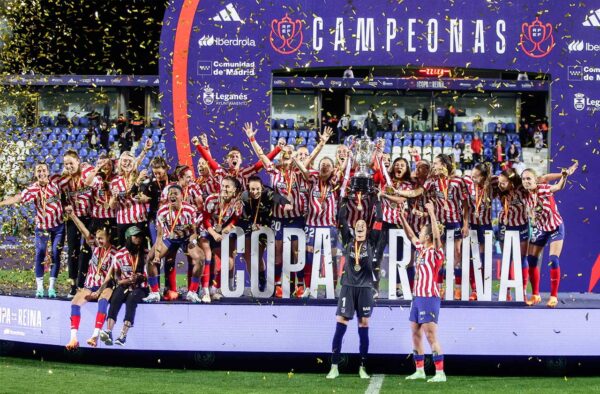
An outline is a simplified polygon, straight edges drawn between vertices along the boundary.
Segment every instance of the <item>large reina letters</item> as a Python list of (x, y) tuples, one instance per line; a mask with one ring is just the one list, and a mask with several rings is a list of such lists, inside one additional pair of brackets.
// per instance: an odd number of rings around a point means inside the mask
[[(461, 264), (456, 266), (463, 278), (461, 286), (461, 301), (467, 301), (471, 292), (469, 277), (473, 274), (477, 301), (492, 301), (492, 283), (493, 235), (491, 231), (485, 231), (483, 252), (481, 253), (476, 231), (471, 231), (468, 237), (462, 240), (461, 255)], [(269, 228), (265, 227), (251, 233), (251, 269), (249, 281), (253, 297), (264, 298), (272, 297), (274, 291), (275, 255), (274, 232)], [(389, 234), (388, 283), (388, 299), (393, 300), (397, 298), (396, 288), (399, 283), (404, 300), (412, 300), (412, 295), (407, 270), (412, 258), (412, 246), (403, 229), (390, 229)], [(510, 288), (515, 290), (515, 300), (523, 302), (524, 298), (522, 282), (520, 243), (518, 231), (506, 231), (502, 254), (502, 263), (500, 267), (500, 287), (498, 301), (506, 301), (507, 292)], [(327, 299), (335, 298), (332, 251), (338, 240), (331, 240), (329, 229), (316, 229), (312, 273), (311, 296), (315, 296), (318, 288), (324, 285)], [(283, 298), (290, 298), (290, 283), (294, 274), (303, 270), (306, 263), (306, 234), (301, 228), (284, 228), (283, 249), (282, 282)], [(245, 247), (245, 234), (241, 228), (236, 227), (229, 237), (224, 237), (221, 243), (221, 257), (222, 265), (221, 274), (222, 292), (225, 297), (239, 297), (243, 294), (245, 285), (245, 269), (240, 265), (234, 268), (233, 280), (231, 285), (228, 267), (230, 242), (235, 242), (238, 255), (243, 254)], [(455, 277), (454, 234), (449, 231), (446, 235), (445, 259), (446, 289), (446, 300), (452, 300)], [(260, 237), (266, 237), (266, 246), (263, 258), (266, 264), (267, 282), (263, 292), (258, 288)], [(294, 241), (299, 245), (297, 255), (292, 248)], [(397, 258), (401, 249), (401, 259)]]

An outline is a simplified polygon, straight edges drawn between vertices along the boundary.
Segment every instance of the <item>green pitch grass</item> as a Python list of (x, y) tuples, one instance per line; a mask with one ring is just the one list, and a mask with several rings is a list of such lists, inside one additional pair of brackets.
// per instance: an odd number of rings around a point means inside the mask
[[(116, 390), (121, 393), (162, 392), (176, 393), (201, 391), (206, 393), (364, 393), (369, 386), (369, 381), (359, 379), (357, 375), (343, 374), (336, 380), (326, 380), (323, 374), (270, 373), (219, 371), (148, 369), (84, 365), (0, 357), (0, 393), (21, 393), (26, 392), (45, 393), (76, 392), (81, 393), (102, 393)], [(422, 381), (416, 382), (406, 382), (403, 375), (385, 375), (380, 393), (385, 393), (438, 391), (449, 392), (490, 393), (523, 393), (600, 392), (600, 377), (579, 377), (575, 378), (561, 377), (485, 377), (449, 376), (447, 383), (431, 384)]]

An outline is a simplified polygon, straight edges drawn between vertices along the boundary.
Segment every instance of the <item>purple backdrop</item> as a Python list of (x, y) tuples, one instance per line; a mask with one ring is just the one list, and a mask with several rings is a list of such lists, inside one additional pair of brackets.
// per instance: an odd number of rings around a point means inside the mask
[[(567, 238), (561, 260), (564, 278), (560, 289), (572, 291), (587, 291), (591, 268), (598, 256), (598, 216), (596, 204), (599, 189), (597, 181), (599, 142), (595, 134), (600, 106), (600, 65), (597, 58), (600, 47), (600, 7), (588, 4), (544, 1), (489, 2), (484, 0), (430, 1), (424, 7), (422, 1), (412, 0), (401, 2), (383, 0), (270, 2), (175, 0), (167, 7), (161, 39), (160, 71), (163, 114), (170, 129), (168, 145), (171, 154), (181, 162), (190, 162), (189, 137), (206, 131), (217, 143), (212, 144), (214, 155), (220, 158), (231, 145), (240, 145), (245, 138), (240, 129), (244, 121), (253, 121), (266, 126), (270, 124), (272, 70), (283, 68), (416, 65), (473, 68), (519, 70), (551, 74), (551, 171), (570, 165), (572, 159), (579, 159), (581, 170), (571, 178), (567, 190), (558, 194), (559, 208), (566, 222)], [(450, 19), (462, 20), (462, 49), (450, 34), (454, 28)], [(438, 40), (427, 41), (428, 25), (433, 29), (437, 24)], [(342, 32), (348, 49), (336, 48), (336, 25), (340, 42)], [(265, 145), (269, 134), (262, 129), (260, 135)], [(482, 34), (484, 45), (475, 50)], [(542, 285), (547, 287), (549, 280), (543, 280)]]

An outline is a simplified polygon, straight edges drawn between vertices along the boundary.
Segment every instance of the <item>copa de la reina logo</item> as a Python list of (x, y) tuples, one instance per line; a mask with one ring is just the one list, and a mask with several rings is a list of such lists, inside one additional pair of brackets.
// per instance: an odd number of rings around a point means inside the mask
[(553, 26), (549, 23), (543, 23), (537, 16), (534, 21), (530, 23), (525, 22), (522, 25), (520, 37), (519, 46), (526, 55), (533, 58), (542, 58), (546, 56), (551, 52), (555, 45), (553, 33)]

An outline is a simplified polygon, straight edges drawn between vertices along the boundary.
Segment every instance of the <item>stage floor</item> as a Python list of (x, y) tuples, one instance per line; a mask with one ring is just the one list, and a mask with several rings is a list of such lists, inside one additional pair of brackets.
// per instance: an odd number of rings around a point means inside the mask
[[(182, 302), (144, 304), (139, 306), (134, 327), (130, 331), (124, 350), (299, 353), (329, 353), (335, 324), (336, 301), (322, 299), (306, 300), (245, 299), (227, 299), (207, 305)], [(515, 302), (443, 302), (439, 318), (439, 336), (445, 353), (453, 355), (551, 356), (600, 356), (600, 298), (596, 295), (576, 295), (562, 294), (559, 308), (551, 309), (544, 306), (530, 307)], [(70, 301), (62, 299), (52, 300), (18, 296), (0, 296), (0, 340), (62, 346), (69, 341)], [(370, 322), (370, 353), (375, 354), (410, 354), (412, 349), (408, 318), (410, 301), (378, 300)], [(79, 338), (82, 347), (86, 347), (85, 341), (92, 333), (96, 310), (95, 302), (82, 306)], [(358, 353), (356, 322), (352, 321), (344, 342), (344, 352)], [(114, 330), (119, 333), (124, 309)]]

